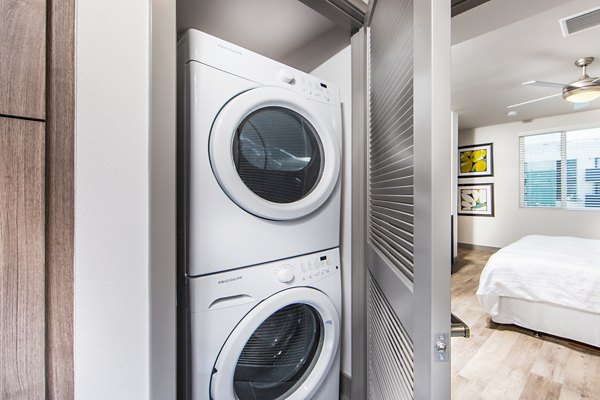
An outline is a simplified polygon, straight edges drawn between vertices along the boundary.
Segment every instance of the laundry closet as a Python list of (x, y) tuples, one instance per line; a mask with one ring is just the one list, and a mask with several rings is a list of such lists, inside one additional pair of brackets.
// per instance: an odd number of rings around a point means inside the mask
[(337, 398), (341, 388), (349, 391), (350, 359), (350, 242), (349, 154), (351, 138), (350, 28), (346, 30), (299, 1), (182, 1), (177, 2), (177, 236), (178, 240), (177, 301), (177, 386), (179, 398), (200, 399), (268, 399), (272, 398), (325, 399)]

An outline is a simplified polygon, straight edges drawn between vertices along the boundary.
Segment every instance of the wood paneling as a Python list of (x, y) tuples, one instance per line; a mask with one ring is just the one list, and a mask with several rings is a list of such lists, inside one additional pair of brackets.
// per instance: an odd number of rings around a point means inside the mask
[(48, 0), (48, 47), (47, 126), (46, 137), (47, 147), (46, 188), (47, 216), (46, 245), (47, 357), (47, 400), (68, 400), (74, 398), (73, 331), (73, 323), (74, 211), (74, 117), (75, 97), (74, 84), (75, 0)]
[(45, 398), (45, 339), (44, 204), (44, 122), (0, 118), (0, 398), (10, 400), (32, 400)]
[(0, 117), (0, 399), (74, 399), (73, 328), (74, 147), (74, 50), (75, 0), (0, 0), (0, 115), (47, 121), (47, 123)]
[(45, 119), (45, 89), (46, 51), (45, 47), (46, 39), (46, 0), (0, 0), (0, 114), (41, 119)]
[(501, 325), (494, 323), (480, 306), (475, 294), (478, 287), (480, 274), (487, 260), (493, 252), (483, 250), (469, 250), (459, 247), (457, 266), (458, 271), (452, 277), (452, 311), (471, 327), (471, 338), (452, 338), (452, 399), (526, 400), (559, 399), (600, 399), (600, 350), (568, 340), (546, 335), (534, 336), (531, 331), (511, 325)]

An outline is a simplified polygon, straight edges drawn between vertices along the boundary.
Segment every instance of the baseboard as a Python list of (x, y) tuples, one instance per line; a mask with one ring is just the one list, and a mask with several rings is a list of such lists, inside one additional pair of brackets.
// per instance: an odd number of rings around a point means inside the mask
[(342, 372), (340, 374), (340, 400), (351, 400), (351, 377), (350, 377)]
[(474, 250), (479, 250), (491, 252), (496, 252), (501, 249), (496, 247), (478, 245), (465, 243), (458, 243), (458, 247), (465, 249)]

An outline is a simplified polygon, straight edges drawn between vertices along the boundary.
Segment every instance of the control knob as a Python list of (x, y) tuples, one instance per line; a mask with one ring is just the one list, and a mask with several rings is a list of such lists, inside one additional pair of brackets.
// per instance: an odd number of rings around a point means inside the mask
[(277, 277), (279, 281), (283, 283), (287, 283), (293, 280), (294, 279), (294, 275), (293, 271), (289, 268), (285, 267), (280, 269), (277, 273)]
[(295, 80), (294, 75), (289, 71), (285, 69), (281, 69), (280, 71), (279, 69), (278, 77), (282, 82), (290, 84), (293, 84)]

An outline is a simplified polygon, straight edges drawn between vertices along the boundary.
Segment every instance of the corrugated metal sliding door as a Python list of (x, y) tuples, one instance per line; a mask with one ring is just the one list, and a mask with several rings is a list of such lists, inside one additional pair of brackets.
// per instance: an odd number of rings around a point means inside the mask
[(450, 163), (451, 132), (447, 123), (450, 113), (450, 2), (446, 0), (374, 0), (368, 24), (368, 46), (367, 57), (369, 128), (367, 144), (367, 227), (365, 254), (368, 270), (367, 299), (367, 349), (368, 365), (367, 374), (369, 399), (399, 400), (406, 399), (450, 399), (449, 329), (450, 323), (450, 174), (452, 170)]

